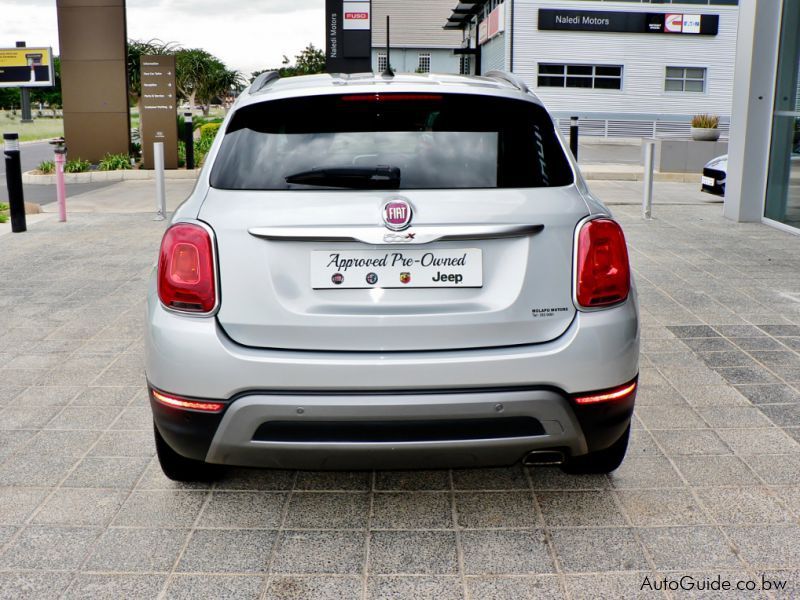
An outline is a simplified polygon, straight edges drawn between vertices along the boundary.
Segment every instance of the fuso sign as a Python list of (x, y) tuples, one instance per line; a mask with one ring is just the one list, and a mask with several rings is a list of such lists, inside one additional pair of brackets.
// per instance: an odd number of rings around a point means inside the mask
[(370, 30), (370, 1), (345, 1), (343, 4), (343, 30)]

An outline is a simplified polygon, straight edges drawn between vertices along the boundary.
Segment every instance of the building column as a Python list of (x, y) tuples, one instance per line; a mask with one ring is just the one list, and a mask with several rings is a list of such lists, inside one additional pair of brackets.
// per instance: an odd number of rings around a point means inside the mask
[(739, 4), (739, 14), (728, 159), (726, 191), (723, 213), (725, 217), (740, 222), (760, 222), (763, 216), (769, 160), (782, 2), (776, 1), (741, 0)]

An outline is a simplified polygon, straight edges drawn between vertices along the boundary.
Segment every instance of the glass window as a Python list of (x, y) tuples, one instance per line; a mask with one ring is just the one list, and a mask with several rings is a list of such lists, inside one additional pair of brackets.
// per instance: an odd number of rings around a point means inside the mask
[(565, 87), (576, 88), (621, 89), (623, 67), (618, 65), (571, 65), (547, 63), (539, 63), (538, 68), (539, 73), (537, 83), (539, 87)]
[[(210, 175), (211, 187), (240, 190), (302, 190), (326, 188), (391, 188), (405, 189), (542, 187), (572, 184), (573, 175), (546, 110), (533, 103), (501, 98), (455, 94), (369, 94), (329, 95), (268, 101), (240, 108), (229, 124)], [(399, 181), (375, 185), (370, 173), (397, 168)], [(347, 169), (349, 180), (340, 171)]]
[(420, 53), (418, 56), (418, 65), (417, 72), (422, 73), (430, 73), (431, 69), (431, 53)]
[(471, 55), (461, 55), (460, 60), (459, 73), (463, 75), (467, 75), (471, 74)]
[(770, 219), (800, 229), (800, 36), (796, 35), (800, 27), (800, 3), (795, 0), (784, 0), (778, 60), (768, 173), (767, 188), (764, 216)]
[(593, 67), (590, 65), (567, 65), (567, 73), (570, 75), (587, 75), (591, 76), (593, 72)]
[(565, 65), (549, 64), (545, 64), (539, 63), (539, 74), (559, 74), (563, 75), (565, 70)]
[(377, 57), (377, 72), (382, 72), (386, 70), (388, 65), (388, 60), (386, 52), (378, 52)]
[(665, 91), (678, 92), (688, 92), (701, 93), (705, 91), (707, 69), (704, 67), (682, 67), (668, 66), (666, 69), (665, 83), (664, 87)]

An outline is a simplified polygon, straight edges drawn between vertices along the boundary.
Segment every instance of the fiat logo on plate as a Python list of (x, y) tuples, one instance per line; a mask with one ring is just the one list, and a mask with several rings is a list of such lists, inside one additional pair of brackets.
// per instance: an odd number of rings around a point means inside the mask
[(412, 209), (410, 204), (407, 200), (400, 198), (395, 198), (386, 202), (383, 207), (382, 214), (385, 225), (388, 229), (395, 231), (400, 231), (406, 229), (410, 224), (412, 216)]

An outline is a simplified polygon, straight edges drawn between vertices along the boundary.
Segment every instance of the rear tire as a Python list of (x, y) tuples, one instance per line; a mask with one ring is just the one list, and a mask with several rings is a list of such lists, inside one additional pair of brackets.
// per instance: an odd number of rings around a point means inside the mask
[(630, 432), (630, 424), (621, 437), (608, 448), (572, 458), (561, 466), (562, 470), (566, 473), (573, 474), (599, 474), (610, 473), (620, 466), (626, 454)]
[(165, 476), (174, 481), (187, 482), (209, 481), (217, 478), (220, 474), (219, 466), (184, 457), (173, 450), (160, 434), (158, 428), (154, 425), (155, 444), (160, 465)]

